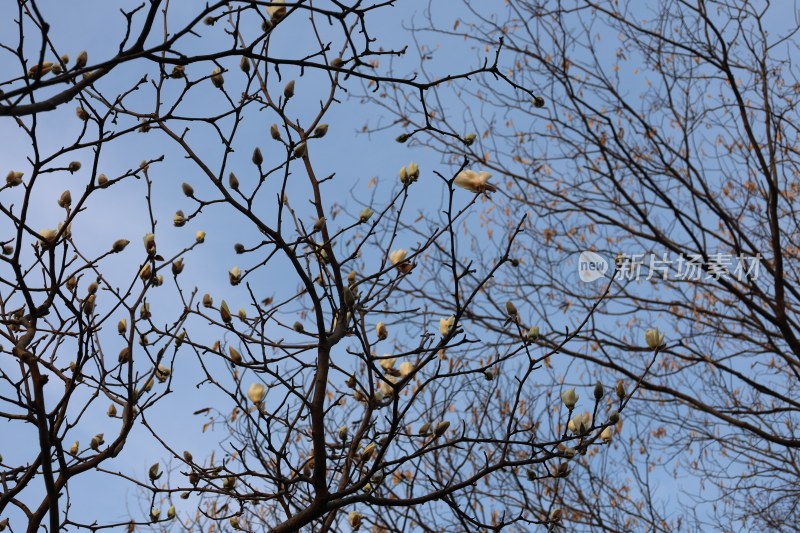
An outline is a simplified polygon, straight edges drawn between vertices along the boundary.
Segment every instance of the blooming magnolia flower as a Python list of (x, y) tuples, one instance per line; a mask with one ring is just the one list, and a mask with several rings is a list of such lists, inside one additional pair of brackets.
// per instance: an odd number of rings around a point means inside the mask
[(451, 316), (448, 318), (440, 318), (440, 331), (443, 336), (448, 334), (452, 328), (454, 324), (455, 320), (455, 316)]
[(485, 171), (476, 172), (472, 170), (463, 170), (455, 177), (454, 184), (464, 189), (477, 194), (485, 192), (496, 192), (496, 187), (486, 182), (491, 176), (491, 174)]
[(256, 404), (262, 402), (266, 394), (266, 390), (264, 385), (260, 383), (254, 383), (250, 385), (248, 392), (248, 396), (251, 401)]
[(398, 249), (390, 252), (389, 258), (393, 265), (396, 265), (403, 262), (407, 255), (407, 250), (403, 249)]
[(570, 410), (574, 408), (576, 404), (579, 397), (576, 393), (574, 388), (569, 389), (561, 392), (561, 398), (565, 406)]
[(655, 349), (661, 346), (664, 342), (665, 335), (660, 332), (658, 328), (653, 328), (645, 330), (645, 339), (647, 344), (650, 349)]

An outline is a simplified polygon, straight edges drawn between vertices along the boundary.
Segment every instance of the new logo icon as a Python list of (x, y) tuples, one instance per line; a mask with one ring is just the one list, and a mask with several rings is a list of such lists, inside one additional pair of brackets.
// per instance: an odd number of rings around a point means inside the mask
[(585, 282), (592, 282), (604, 276), (608, 269), (608, 263), (602, 256), (590, 251), (584, 251), (580, 253), (578, 261), (578, 271), (580, 279)]

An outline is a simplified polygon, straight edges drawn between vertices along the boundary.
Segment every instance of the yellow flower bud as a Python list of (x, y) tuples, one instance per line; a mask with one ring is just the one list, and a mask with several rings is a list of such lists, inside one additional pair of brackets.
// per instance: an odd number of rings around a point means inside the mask
[(255, 404), (261, 403), (265, 397), (266, 393), (266, 389), (264, 385), (260, 383), (254, 383), (249, 386), (248, 395), (249, 399)]

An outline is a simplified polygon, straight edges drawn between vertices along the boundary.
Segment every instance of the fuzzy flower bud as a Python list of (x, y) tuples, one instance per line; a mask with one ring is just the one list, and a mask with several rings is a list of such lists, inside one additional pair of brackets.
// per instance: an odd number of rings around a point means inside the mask
[(575, 388), (572, 388), (561, 392), (561, 397), (562, 401), (566, 407), (570, 410), (574, 408), (579, 398), (575, 391)]
[(265, 397), (266, 393), (266, 389), (264, 385), (260, 383), (254, 383), (250, 385), (248, 392), (248, 397), (253, 404), (258, 404), (262, 402)]

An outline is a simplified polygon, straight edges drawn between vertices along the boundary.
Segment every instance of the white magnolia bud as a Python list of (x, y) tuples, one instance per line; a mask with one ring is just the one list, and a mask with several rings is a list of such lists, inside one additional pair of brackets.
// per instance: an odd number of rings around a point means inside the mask
[(539, 327), (537, 326), (532, 326), (527, 333), (527, 340), (530, 341), (534, 341), (539, 338), (540, 332)]
[(161, 511), (159, 507), (153, 507), (151, 510), (150, 515), (153, 521), (157, 521), (159, 519)]
[(376, 326), (376, 330), (377, 336), (379, 340), (385, 340), (388, 336), (388, 330), (384, 323), (385, 322), (380, 321)]
[(258, 404), (262, 402), (265, 397), (266, 393), (266, 389), (264, 385), (260, 383), (254, 383), (250, 385), (248, 392), (248, 396), (251, 402)]
[(363, 516), (359, 512), (355, 511), (348, 512), (348, 521), (354, 531), (358, 529), (362, 524)]
[(203, 243), (205, 239), (206, 233), (203, 231), (197, 231), (195, 237), (196, 242), (199, 243)]
[(238, 285), (241, 279), (241, 271), (238, 266), (234, 266), (229, 272), (229, 280), (231, 285)]
[(412, 373), (414, 369), (414, 364), (408, 361), (405, 361), (399, 365), (399, 373), (401, 377), (405, 377)]
[(348, 426), (341, 426), (338, 431), (338, 438), (343, 441), (347, 440), (348, 434)]
[(403, 249), (396, 249), (390, 253), (389, 258), (393, 265), (397, 265), (405, 260), (407, 254), (407, 250)]
[(603, 441), (605, 443), (610, 443), (612, 439), (613, 434), (613, 430), (611, 426), (607, 426), (609, 427), (604, 428), (600, 435), (600, 437)]
[(79, 441), (75, 441), (72, 445), (69, 450), (70, 455), (77, 455), (77, 454), (79, 450)]
[(440, 333), (444, 336), (448, 335), (451, 331), (455, 322), (455, 316), (451, 316), (447, 318), (441, 318), (439, 324), (440, 329)]
[(22, 178), (24, 174), (21, 172), (11, 170), (6, 177), (6, 182), (8, 186), (13, 187), (20, 185), (22, 182)]
[(363, 209), (359, 215), (359, 220), (362, 224), (368, 221), (374, 213), (374, 211), (369, 207), (367, 207)]
[(658, 328), (652, 328), (646, 330), (645, 334), (645, 338), (648, 348), (655, 349), (660, 347), (663, 345), (665, 336), (660, 332)]
[(574, 408), (577, 402), (579, 397), (576, 393), (574, 388), (569, 389), (561, 392), (561, 398), (565, 406), (570, 410)]
[(221, 69), (217, 66), (213, 71), (211, 77), (212, 84), (217, 88), (220, 89), (224, 86), (224, 78)]

